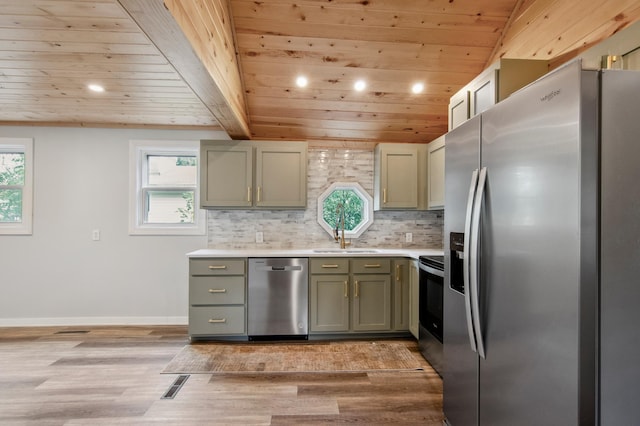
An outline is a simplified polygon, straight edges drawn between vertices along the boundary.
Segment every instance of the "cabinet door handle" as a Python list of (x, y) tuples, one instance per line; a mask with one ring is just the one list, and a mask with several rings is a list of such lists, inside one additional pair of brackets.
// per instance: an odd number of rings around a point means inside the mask
[(211, 323), (226, 323), (226, 318), (223, 318), (219, 319), (209, 319), (208, 322)]
[(261, 202), (261, 186), (258, 186), (257, 191), (257, 202)]
[(354, 297), (359, 297), (359, 283), (357, 279), (355, 282), (355, 288)]
[(251, 186), (247, 187), (247, 202), (250, 203), (251, 203), (251, 187), (249, 187)]
[(379, 268), (382, 266), (379, 264), (365, 264), (364, 267), (367, 268)]
[(322, 268), (338, 268), (339, 266), (340, 265), (334, 264), (322, 264)]
[(348, 282), (346, 279), (344, 282), (344, 297), (347, 298), (348, 298)]
[(386, 188), (383, 188), (383, 204), (386, 204), (387, 202), (387, 193)]
[(225, 293), (228, 291), (225, 289), (208, 289), (209, 293)]
[(210, 265), (208, 268), (211, 270), (223, 270), (227, 268), (227, 266), (225, 265)]
[(403, 298), (403, 288), (401, 280), (402, 278), (402, 266), (398, 264), (397, 266), (396, 264), (396, 280), (398, 284), (399, 290), (399, 297), (402, 302)]

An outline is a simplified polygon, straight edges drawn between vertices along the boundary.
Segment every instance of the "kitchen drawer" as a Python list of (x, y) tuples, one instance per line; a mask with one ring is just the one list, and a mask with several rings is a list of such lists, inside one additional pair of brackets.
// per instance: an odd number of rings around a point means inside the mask
[(310, 268), (311, 274), (347, 274), (349, 271), (349, 258), (310, 258)]
[(189, 301), (191, 305), (240, 304), (244, 304), (245, 300), (245, 276), (197, 276), (190, 278), (190, 286)]
[(204, 259), (190, 259), (190, 275), (245, 275), (245, 259), (206, 258)]
[(387, 258), (369, 258), (363, 259), (357, 258), (359, 259), (351, 259), (351, 273), (358, 274), (364, 273), (369, 274), (385, 273), (387, 274), (391, 272), (391, 259)]
[(220, 335), (245, 334), (245, 310), (244, 306), (197, 306), (195, 307), (190, 307), (189, 314), (189, 335)]

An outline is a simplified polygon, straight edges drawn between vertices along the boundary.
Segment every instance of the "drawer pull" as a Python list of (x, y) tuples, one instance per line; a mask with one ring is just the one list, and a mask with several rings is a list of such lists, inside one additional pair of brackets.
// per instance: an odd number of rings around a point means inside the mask
[(208, 289), (209, 293), (225, 293), (228, 291), (225, 289)]
[(208, 268), (211, 270), (222, 270), (227, 268), (227, 266), (225, 265), (210, 265)]
[(340, 265), (334, 264), (322, 264), (322, 268), (338, 268), (339, 266)]
[(223, 318), (219, 319), (209, 319), (208, 322), (211, 323), (226, 323), (226, 318)]
[(365, 264), (364, 267), (367, 268), (379, 268), (382, 266), (379, 264)]

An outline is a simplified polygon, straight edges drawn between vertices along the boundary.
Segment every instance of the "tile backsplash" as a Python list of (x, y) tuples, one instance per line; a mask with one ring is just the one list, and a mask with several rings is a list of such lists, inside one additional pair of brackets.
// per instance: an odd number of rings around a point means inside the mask
[[(211, 210), (207, 211), (208, 248), (217, 249), (295, 249), (336, 247), (337, 243), (317, 222), (317, 197), (334, 182), (358, 182), (373, 198), (374, 174), (374, 152), (369, 150), (335, 149), (310, 149), (308, 153), (308, 169), (307, 208), (303, 210)], [(374, 216), (374, 224), (358, 238), (351, 240), (352, 247), (379, 248), (441, 248), (443, 235), (443, 211), (375, 211)], [(405, 243), (405, 233), (413, 233), (413, 243)], [(256, 232), (263, 232), (263, 243), (256, 243)]]

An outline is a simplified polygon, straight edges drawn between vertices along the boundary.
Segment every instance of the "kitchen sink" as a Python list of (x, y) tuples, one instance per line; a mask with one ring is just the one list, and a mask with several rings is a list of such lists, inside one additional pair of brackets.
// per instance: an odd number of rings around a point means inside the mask
[(314, 253), (333, 254), (347, 254), (374, 253), (378, 253), (379, 251), (375, 249), (314, 249), (313, 251)]

